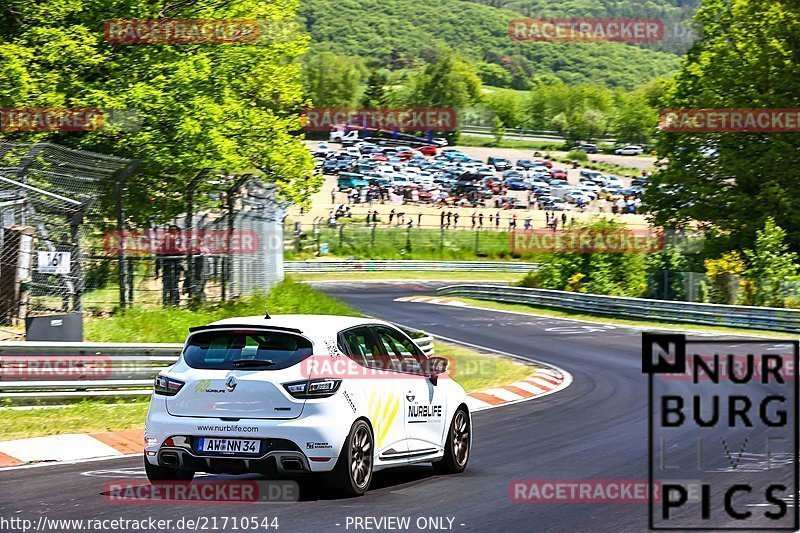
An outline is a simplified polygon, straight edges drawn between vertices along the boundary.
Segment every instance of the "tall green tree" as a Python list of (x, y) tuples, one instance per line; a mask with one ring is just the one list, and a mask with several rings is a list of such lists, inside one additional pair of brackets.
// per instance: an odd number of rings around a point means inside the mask
[(303, 80), (306, 93), (315, 107), (355, 107), (359, 101), (362, 81), (366, 73), (366, 69), (360, 59), (336, 54), (329, 52), (320, 52), (308, 56), (304, 64), (303, 73)]
[(781, 289), (783, 283), (789, 280), (793, 281), (798, 271), (797, 254), (790, 251), (786, 238), (786, 231), (777, 225), (772, 217), (767, 217), (763, 228), (757, 231), (753, 249), (746, 249), (744, 253), (748, 266), (744, 274), (752, 283), (754, 288), (753, 292), (754, 298), (753, 305), (783, 306), (783, 295)]
[[(453, 109), (459, 115), (463, 113), (470, 105), (480, 101), (482, 84), (474, 68), (469, 64), (459, 60), (451, 52), (443, 52), (437, 60), (411, 76), (409, 88), (402, 97), (405, 105)], [(455, 142), (461, 125), (456, 123), (456, 129), (446, 134), (451, 142)]]
[(656, 131), (658, 123), (658, 112), (648, 104), (647, 97), (640, 92), (633, 93), (619, 92), (615, 96), (615, 102), (611, 129), (619, 140), (625, 143), (635, 143), (644, 144), (649, 142)]
[(386, 78), (381, 72), (376, 70), (371, 73), (367, 82), (367, 86), (362, 97), (361, 106), (369, 108), (378, 108), (386, 106), (388, 102), (388, 95), (385, 88), (386, 82)]
[(480, 100), (481, 94), (481, 83), (480, 79), (472, 66), (459, 60), (451, 53), (447, 52), (442, 54), (437, 61), (429, 65), (415, 75), (412, 79), (412, 90), (409, 104), (434, 107), (448, 107), (460, 110), (465, 108), (471, 103)]
[[(711, 235), (723, 241), (727, 249), (750, 247), (768, 216), (785, 229), (793, 250), (800, 250), (800, 196), (796, 193), (800, 179), (800, 136), (796, 133), (678, 133), (661, 132), (658, 148), (664, 167), (655, 177), (645, 200), (656, 224), (674, 226), (697, 223)], [(674, 81), (667, 89), (661, 105), (665, 108), (795, 108), (800, 106), (800, 4), (793, 0), (706, 0), (695, 17), (696, 33), (703, 36), (691, 49)]]
[[(5, 0), (0, 7), (0, 107), (92, 107), (125, 112), (135, 120), (89, 132), (59, 132), (33, 133), (0, 131), (2, 138), (16, 140), (49, 140), (73, 147), (142, 160), (142, 167), (129, 185), (128, 214), (140, 220), (169, 219), (183, 210), (186, 183), (202, 169), (209, 168), (224, 174), (268, 170), (287, 198), (302, 202), (308, 189), (318, 186), (310, 157), (300, 138), (300, 111), (304, 106), (298, 58), (307, 50), (307, 40), (294, 20), (298, 0), (232, 0), (225, 2), (198, 0), (168, 4), (143, 0)], [(158, 18), (260, 20), (259, 39), (249, 44), (112, 44), (104, 38), (104, 22), (113, 19), (154, 19)], [(210, 183), (202, 183), (200, 189), (212, 187)]]

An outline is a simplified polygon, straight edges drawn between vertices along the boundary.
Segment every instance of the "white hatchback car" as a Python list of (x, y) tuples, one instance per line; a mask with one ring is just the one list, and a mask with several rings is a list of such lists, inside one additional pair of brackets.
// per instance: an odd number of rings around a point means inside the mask
[(374, 470), (429, 461), (438, 473), (460, 473), (466, 468), (471, 449), (471, 415), (467, 407), (465, 390), (446, 375), (447, 359), (427, 356), (401, 329), (382, 321), (352, 317), (317, 315), (265, 316), (228, 319), (192, 329), (177, 363), (157, 375), (145, 427), (145, 470), (150, 481), (191, 480), (196, 472), (221, 473), (323, 473), (334, 488), (347, 495), (361, 495), (368, 489)]
[(620, 155), (642, 155), (644, 151), (643, 147), (636, 145), (630, 145), (615, 150), (615, 154)]

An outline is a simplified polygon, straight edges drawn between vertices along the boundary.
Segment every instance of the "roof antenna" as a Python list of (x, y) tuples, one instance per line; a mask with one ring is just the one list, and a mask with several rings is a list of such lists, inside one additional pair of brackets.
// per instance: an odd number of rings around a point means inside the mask
[(268, 311), (268, 309), (265, 313), (265, 317), (263, 318), (267, 319), (271, 319), (271, 317)]

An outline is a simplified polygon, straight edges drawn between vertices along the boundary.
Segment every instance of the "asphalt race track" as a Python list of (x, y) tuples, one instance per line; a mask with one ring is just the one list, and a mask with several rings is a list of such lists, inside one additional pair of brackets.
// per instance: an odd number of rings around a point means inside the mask
[[(139, 504), (111, 505), (102, 496), (105, 481), (144, 477), (140, 458), (0, 471), (0, 516), (18, 516), (37, 520), (40, 514), (53, 518), (171, 518), (207, 516), (277, 516), (281, 531), (346, 531), (347, 517), (411, 516), (412, 524), (419, 517), (451, 517), (453, 531), (577, 531), (640, 532), (648, 529), (646, 504), (556, 503), (513, 503), (509, 496), (510, 482), (517, 479), (560, 480), (647, 480), (647, 381), (641, 370), (641, 333), (640, 329), (417, 303), (397, 303), (392, 299), (417, 293), (431, 294), (433, 283), (325, 284), (324, 289), (366, 313), (438, 335), (550, 363), (569, 371), (575, 380), (569, 388), (552, 396), (474, 414), (474, 445), (466, 474), (436, 478), (429, 467), (417, 467), (377, 473), (371, 491), (362, 498), (342, 500), (330, 499), (311, 482), (301, 482), (301, 502), (257, 505)], [(682, 456), (675, 461), (692, 460)]]

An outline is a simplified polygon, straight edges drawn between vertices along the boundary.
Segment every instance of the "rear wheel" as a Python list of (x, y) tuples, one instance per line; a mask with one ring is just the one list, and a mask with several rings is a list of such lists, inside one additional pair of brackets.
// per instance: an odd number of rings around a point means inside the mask
[(152, 483), (168, 481), (182, 481), (189, 482), (193, 479), (195, 472), (191, 470), (154, 465), (150, 463), (145, 456), (144, 461), (145, 470), (148, 480)]
[(373, 458), (374, 448), (372, 432), (368, 424), (363, 420), (357, 420), (353, 425), (341, 451), (335, 467), (329, 477), (330, 484), (339, 492), (346, 496), (359, 496), (364, 494), (368, 489), (371, 482), (373, 471)]
[(449, 474), (460, 473), (464, 471), (467, 465), (469, 459), (471, 439), (470, 430), (470, 420), (469, 415), (464, 407), (460, 407), (456, 412), (451, 423), (445, 444), (445, 450), (444, 457), (440, 460), (432, 463), (435, 472), (439, 474)]

